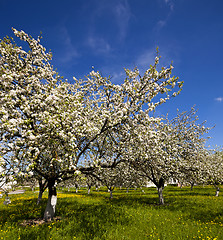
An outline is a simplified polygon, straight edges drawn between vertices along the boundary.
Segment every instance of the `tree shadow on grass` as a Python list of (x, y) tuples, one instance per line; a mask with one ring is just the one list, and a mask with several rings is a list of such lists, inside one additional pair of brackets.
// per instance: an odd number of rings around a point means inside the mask
[(118, 226), (131, 226), (131, 217), (120, 207), (116, 206), (113, 202), (108, 199), (104, 201), (100, 201), (100, 197), (95, 200), (90, 198), (82, 197), (86, 198), (82, 202), (79, 196), (76, 200), (75, 197), (58, 198), (58, 203), (56, 207), (56, 216), (61, 217), (59, 221), (50, 222), (39, 225), (27, 226), (20, 224), (26, 220), (42, 219), (47, 200), (44, 198), (39, 206), (36, 205), (36, 198), (25, 200), (14, 200), (12, 204), (0, 209), (0, 215), (5, 217), (0, 221), (3, 226), (10, 224), (17, 225), (17, 228), (21, 228), (20, 239), (48, 239), (52, 236), (55, 236), (51, 239), (73, 239), (73, 235), (80, 239), (106, 239), (106, 234), (108, 230), (114, 229)]
[(58, 210), (57, 215), (61, 216), (65, 221), (61, 222), (61, 233), (64, 236), (72, 236), (75, 232), (75, 236), (84, 239), (106, 239), (106, 232), (112, 229), (116, 229), (118, 225), (125, 226), (131, 225), (131, 217), (121, 208), (116, 205), (114, 205), (112, 201), (90, 201), (89, 203), (85, 203), (78, 201), (74, 199), (61, 199), (58, 204)]
[(167, 191), (168, 196), (186, 196), (214, 196), (215, 194), (215, 188), (213, 187), (211, 188), (210, 186), (209, 188), (205, 187), (199, 187), (195, 186), (192, 191), (189, 187), (186, 187), (181, 188), (175, 187), (176, 188), (169, 187), (165, 188), (166, 193)]
[(223, 216), (222, 214), (223, 210), (223, 206), (220, 202), (220, 199), (212, 196), (206, 195), (200, 195), (194, 194), (196, 195), (184, 196), (170, 196), (170, 194), (166, 200), (169, 204), (167, 208), (169, 211), (176, 212), (182, 212), (184, 215), (186, 219), (188, 219), (205, 223), (211, 222), (222, 223), (223, 221)]
[(1, 222), (4, 224), (6, 222), (11, 222), (18, 223), (24, 220), (36, 218), (41, 218), (45, 209), (47, 199), (43, 199), (41, 204), (37, 205), (37, 199), (34, 197), (30, 199), (18, 200), (13, 200), (10, 204), (6, 206), (2, 209), (0, 209), (0, 216), (2, 216)]
[[(114, 192), (114, 198), (111, 200), (108, 193), (97, 194), (97, 192), (89, 195), (85, 194), (75, 194), (71, 193), (70, 198), (68, 193), (65, 198), (58, 197), (58, 203), (56, 209), (56, 215), (62, 218), (53, 225), (49, 223), (34, 227), (29, 226), (23, 227), (22, 225), (21, 239), (38, 239), (48, 239), (53, 235), (52, 239), (71, 239), (71, 236), (75, 236), (79, 239), (106, 239), (108, 232), (121, 227), (131, 227), (132, 218), (125, 209), (132, 208), (149, 209), (147, 207), (161, 211), (182, 212), (186, 219), (204, 222), (216, 221), (221, 218), (221, 214), (223, 211), (223, 206), (219, 204), (219, 201), (209, 207), (207, 200), (211, 201), (214, 199), (204, 195), (199, 200), (199, 196), (193, 196), (189, 195), (184, 191), (185, 195), (179, 195), (167, 189), (167, 191), (163, 190), (166, 203), (163, 207), (158, 204), (158, 197), (156, 191), (149, 191), (144, 194), (141, 193), (131, 194), (120, 192)], [(23, 220), (38, 218), (42, 218), (45, 208), (47, 199), (43, 198), (41, 204), (37, 206), (35, 197), (27, 199), (12, 201), (11, 206), (6, 206), (0, 210), (0, 216), (3, 216), (1, 223), (12, 222), (18, 226)]]
[[(214, 189), (210, 187), (208, 188), (197, 187), (192, 192), (189, 188), (179, 189), (167, 187), (164, 191), (165, 204), (161, 206), (158, 202), (158, 196), (155, 190), (146, 192), (146, 194), (137, 194), (120, 193), (114, 194), (114, 198), (110, 201), (116, 206), (128, 206), (130, 207), (140, 205), (144, 207), (150, 207), (154, 209), (167, 211), (174, 212), (182, 212), (186, 219), (203, 222), (203, 223), (212, 222), (219, 223), (223, 223), (223, 205), (221, 201), (222, 197), (215, 197), (212, 191)], [(104, 200), (109, 202), (109, 199), (104, 195)]]

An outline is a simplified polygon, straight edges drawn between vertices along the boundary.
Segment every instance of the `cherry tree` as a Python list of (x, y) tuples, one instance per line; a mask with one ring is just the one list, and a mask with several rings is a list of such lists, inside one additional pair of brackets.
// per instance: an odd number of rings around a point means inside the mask
[(135, 170), (129, 162), (125, 161), (126, 162), (122, 162), (122, 165), (120, 171), (119, 177), (119, 181), (117, 186), (125, 187), (127, 193), (129, 192), (129, 188), (134, 187), (134, 188), (141, 187), (146, 184), (146, 179), (142, 178), (138, 173), (139, 172)]
[(178, 143), (179, 155), (181, 159), (177, 173), (178, 177), (182, 180), (190, 184), (192, 189), (195, 183), (199, 183), (204, 182), (203, 174), (202, 174), (205, 163), (208, 153), (205, 144), (209, 137), (205, 135), (213, 128), (208, 127), (204, 127), (206, 122), (198, 123), (199, 119), (197, 115), (197, 111), (193, 106), (190, 111), (181, 113), (180, 114), (178, 110), (178, 114), (177, 117), (173, 119), (171, 123), (178, 139)]
[(78, 171), (74, 174), (73, 178), (69, 178), (68, 180), (64, 181), (59, 184), (59, 187), (64, 187), (68, 188), (68, 190), (69, 192), (71, 187), (75, 187), (76, 194), (77, 192), (78, 194), (78, 190), (82, 185), (86, 184), (85, 179), (85, 175)]
[(93, 171), (94, 172), (89, 173), (91, 177), (92, 177), (96, 180), (100, 181), (102, 185), (107, 187), (107, 188), (110, 193), (110, 197), (112, 200), (113, 196), (113, 192), (115, 188), (115, 187), (122, 186), (126, 186), (128, 187), (138, 182), (136, 177), (137, 173), (127, 162), (119, 162), (115, 167), (105, 168), (98, 168)]
[[(76, 79), (71, 83), (62, 80), (51, 64), (52, 54), (47, 52), (45, 48), (40, 44), (41, 37), (35, 39), (24, 32), (13, 29), (14, 35), (28, 44), (29, 51), (17, 46), (13, 39), (5, 38), (0, 41), (0, 137), (2, 156), (10, 173), (22, 175), (26, 172), (30, 175), (36, 174), (47, 182), (49, 192), (47, 205), (44, 215), (46, 220), (54, 217), (57, 199), (56, 184), (71, 178), (78, 169), (83, 172), (90, 171), (100, 165), (109, 165), (104, 158), (100, 156), (100, 152), (107, 139), (112, 143), (113, 139), (108, 134), (120, 125), (128, 133), (137, 125), (138, 119), (144, 118), (159, 105), (166, 102), (172, 96), (176, 96), (181, 90), (182, 84), (177, 77), (171, 76), (173, 66), (157, 71), (160, 56), (155, 57), (155, 63), (141, 76), (137, 67), (133, 71), (126, 69), (126, 78), (121, 85), (113, 84), (109, 78), (102, 77), (99, 72), (93, 71), (84, 79)], [(91, 153), (98, 152), (98, 157), (92, 160), (90, 165), (85, 167), (80, 164), (83, 160), (90, 160)], [(173, 88), (178, 89), (170, 94)], [(119, 142), (120, 146), (125, 143)]]
[(139, 124), (132, 135), (129, 145), (129, 159), (133, 167), (137, 170), (139, 175), (143, 178), (154, 183), (158, 190), (159, 200), (160, 204), (164, 204), (163, 192), (164, 186), (164, 182), (170, 178), (175, 168), (175, 147), (174, 149), (175, 144), (173, 140), (170, 136), (171, 129), (169, 125), (162, 123), (160, 119), (154, 119), (154, 123), (151, 125), (151, 121), (146, 123), (144, 118), (144, 124)]
[(203, 166), (201, 174), (203, 182), (207, 184), (209, 184), (214, 185), (214, 186), (216, 190), (215, 196), (218, 196), (220, 191), (220, 186), (223, 182), (222, 171), (223, 173), (223, 154), (222, 149), (217, 148), (213, 150), (209, 150), (207, 155), (203, 162)]
[(185, 178), (192, 175), (194, 176), (199, 175), (199, 171), (202, 169), (203, 155), (201, 154), (205, 153), (204, 146), (205, 138), (201, 138), (203, 134), (209, 131), (210, 128), (204, 127), (204, 123), (200, 124), (197, 123), (196, 111), (193, 107), (190, 112), (178, 113), (177, 117), (172, 120), (157, 118), (152, 121), (151, 118), (147, 119), (145, 118), (140, 120), (132, 135), (129, 145), (129, 158), (132, 164), (142, 177), (146, 178), (155, 184), (157, 188), (159, 197), (159, 203), (164, 205), (163, 191), (164, 187), (164, 183), (171, 179)]

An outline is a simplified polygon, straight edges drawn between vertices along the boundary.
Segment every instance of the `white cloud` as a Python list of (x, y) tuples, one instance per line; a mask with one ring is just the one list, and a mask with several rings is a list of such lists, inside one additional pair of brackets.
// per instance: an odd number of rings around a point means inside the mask
[(169, 6), (170, 10), (173, 11), (174, 9), (174, 4), (172, 0), (164, 0), (165, 4)]
[(173, 0), (164, 0), (164, 2), (168, 7), (170, 11), (168, 11), (166, 17), (165, 16), (163, 20), (159, 20), (156, 25), (157, 29), (156, 27), (156, 30), (159, 30), (164, 27), (167, 23), (171, 15), (174, 10), (174, 4)]
[(127, 31), (129, 22), (132, 15), (129, 5), (127, 0), (122, 1), (118, 2), (114, 9), (115, 18), (119, 28), (119, 34), (120, 40), (123, 40), (125, 38)]
[[(127, 33), (129, 22), (131, 17), (131, 13), (129, 5), (127, 0), (117, 0), (111, 1), (97, 0), (93, 0), (94, 5), (90, 14), (89, 31), (86, 38), (87, 39), (85, 43), (90, 47), (98, 54), (106, 54), (111, 52), (112, 48), (112, 44), (116, 41), (123, 41), (125, 38)], [(106, 24), (108, 21), (110, 25), (111, 23), (112, 28), (110, 31), (109, 28), (102, 32), (100, 26), (103, 25), (101, 22), (104, 18)], [(111, 39), (110, 35), (113, 30), (115, 33), (113, 36), (113, 43), (108, 40)]]
[(60, 27), (59, 31), (60, 33), (59, 35), (61, 39), (61, 43), (62, 43), (64, 49), (63, 51), (63, 55), (60, 59), (60, 61), (66, 63), (71, 61), (75, 58), (79, 56), (79, 55), (76, 49), (72, 43), (72, 41), (67, 29), (64, 27)]
[(159, 20), (157, 24), (159, 28), (161, 28), (165, 26), (167, 22), (164, 20), (160, 20), (160, 22)]
[[(91, 20), (89, 24), (90, 33), (99, 34), (101, 30), (98, 26), (100, 26), (100, 21), (105, 18), (105, 21), (109, 21), (110, 25), (112, 22), (112, 25), (117, 32), (114, 36), (118, 41), (122, 41), (125, 39), (127, 32), (129, 24), (129, 22), (132, 16), (131, 10), (127, 0), (115, 0), (111, 1), (97, 0), (93, 0), (92, 2), (91, 9), (92, 7), (91, 12), (90, 16), (89, 16)], [(103, 32), (103, 36), (106, 37), (106, 30), (104, 34)], [(89, 8), (89, 3), (88, 6)]]
[(91, 36), (90, 36), (87, 41), (87, 45), (92, 48), (95, 53), (106, 54), (110, 53), (111, 49), (111, 47), (109, 43), (104, 39), (99, 37)]
[(214, 99), (216, 100), (214, 101), (223, 102), (223, 97), (219, 97)]
[[(167, 44), (159, 46), (159, 53), (157, 53), (161, 56), (160, 60), (160, 64), (159, 67), (169, 67), (169, 66), (173, 61), (173, 65), (178, 64), (180, 61), (180, 52), (181, 50), (176, 41), (171, 44)], [(154, 45), (154, 47), (146, 49), (145, 50), (142, 54), (139, 55), (136, 61), (136, 66), (143, 71), (148, 69), (149, 67), (155, 63), (156, 52), (156, 48)]]
[(124, 71), (124, 70), (121, 72), (114, 72), (111, 74), (112, 82), (115, 83), (123, 83), (126, 76), (126, 75)]
[(137, 67), (142, 68), (148, 67), (147, 68), (151, 65), (155, 63), (154, 62), (156, 54), (155, 47), (154, 49), (145, 51), (145, 52), (140, 55), (139, 56), (136, 61), (136, 63)]

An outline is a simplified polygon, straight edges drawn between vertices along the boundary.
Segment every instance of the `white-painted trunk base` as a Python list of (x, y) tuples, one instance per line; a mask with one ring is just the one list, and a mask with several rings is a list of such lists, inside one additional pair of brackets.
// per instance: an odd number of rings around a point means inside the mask
[(111, 189), (110, 191), (110, 199), (114, 198), (113, 197), (113, 193)]
[(45, 221), (50, 220), (55, 216), (55, 210), (57, 201), (57, 197), (56, 195), (52, 195), (48, 197), (48, 200), (46, 208), (44, 214), (44, 219)]
[(5, 200), (3, 203), (5, 205), (7, 205), (11, 203), (11, 201), (9, 197), (7, 196), (6, 195)]
[(162, 206), (164, 203), (163, 192), (163, 188), (161, 187), (162, 188), (158, 188), (159, 202)]

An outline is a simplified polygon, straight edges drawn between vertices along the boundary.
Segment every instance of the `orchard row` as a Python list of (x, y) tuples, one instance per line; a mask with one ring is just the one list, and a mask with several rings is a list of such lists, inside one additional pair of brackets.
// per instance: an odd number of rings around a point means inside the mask
[(0, 132), (1, 182), (2, 186), (7, 192), (7, 187), (18, 181), (32, 179), (39, 181), (40, 191), (40, 198), (45, 189), (49, 190), (48, 202), (44, 215), (44, 219), (53, 218), (57, 201), (56, 192), (56, 185), (78, 177), (82, 174), (100, 181), (105, 185), (109, 186), (110, 190), (119, 182), (131, 182), (150, 181), (154, 183), (158, 190), (160, 204), (164, 203), (162, 191), (165, 183), (171, 179), (194, 182), (221, 183), (222, 153), (216, 150), (211, 151), (206, 149), (204, 134), (208, 132), (211, 128), (204, 127), (205, 123), (199, 124), (195, 109), (192, 107), (190, 111), (182, 113), (178, 112), (174, 120), (167, 117), (154, 117), (154, 111), (159, 105), (164, 104), (172, 97), (176, 97), (181, 91), (183, 84), (178, 78), (172, 75), (173, 66), (158, 68), (160, 57), (158, 53), (153, 64), (142, 76), (137, 68), (133, 70), (125, 69), (126, 76), (122, 84), (114, 84), (109, 77), (104, 77), (97, 71), (93, 70), (83, 79), (64, 80), (54, 69), (51, 63), (52, 54), (47, 52), (40, 42), (41, 37), (35, 39), (24, 32), (13, 29), (15, 36), (29, 45), (28, 50), (17, 45), (12, 38), (7, 37), (0, 41)]

